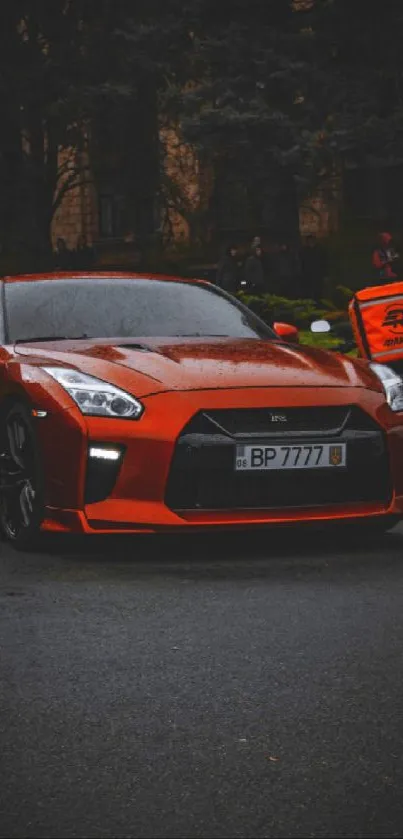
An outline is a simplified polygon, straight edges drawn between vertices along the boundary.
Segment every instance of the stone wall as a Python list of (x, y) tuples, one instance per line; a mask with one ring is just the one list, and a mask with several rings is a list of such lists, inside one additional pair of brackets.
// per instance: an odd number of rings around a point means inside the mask
[[(81, 176), (77, 180), (77, 185), (67, 191), (63, 197), (62, 201), (55, 213), (52, 224), (52, 243), (54, 248), (59, 237), (64, 238), (68, 247), (72, 249), (76, 247), (79, 236), (85, 235), (88, 243), (92, 244), (98, 237), (98, 214), (97, 197), (95, 187), (90, 178), (90, 174), (87, 170), (88, 162), (86, 155), (82, 155), (78, 167), (81, 171)], [(63, 173), (60, 183), (61, 187), (74, 172), (77, 166), (76, 155), (73, 150), (69, 149), (61, 152), (59, 156), (59, 166)]]
[(209, 173), (203, 171), (196, 152), (188, 145), (182, 142), (178, 131), (172, 126), (161, 128), (160, 139), (164, 161), (164, 182), (163, 189), (165, 220), (165, 231), (171, 239), (173, 243), (188, 242), (191, 237), (191, 230), (193, 223), (196, 227), (198, 217), (202, 213), (208, 199), (208, 193), (211, 188)]
[[(196, 154), (190, 147), (182, 143), (175, 129), (171, 127), (162, 129), (160, 138), (165, 160), (165, 177), (163, 185), (163, 193), (164, 231), (170, 244), (188, 243), (191, 237), (191, 224), (195, 225), (208, 201), (213, 185), (211, 172), (203, 171)], [(81, 182), (66, 193), (54, 217), (52, 227), (52, 241), (54, 248), (58, 237), (64, 238), (69, 248), (75, 248), (79, 235), (85, 235), (87, 242), (91, 245), (99, 239), (98, 199), (95, 187), (88, 171), (88, 161), (83, 157), (81, 161), (82, 169)], [(333, 184), (319, 191), (304, 202), (299, 211), (299, 224), (302, 237), (312, 234), (322, 238), (338, 230), (340, 199), (338, 192), (338, 185)], [(75, 162), (73, 150), (66, 150), (60, 154), (60, 166), (67, 168), (61, 182), (74, 171)]]
[(338, 221), (339, 211), (337, 202), (328, 200), (323, 194), (318, 193), (309, 199), (300, 207), (299, 214), (299, 223), (301, 236), (304, 237), (312, 234), (320, 238), (326, 237), (338, 229)]

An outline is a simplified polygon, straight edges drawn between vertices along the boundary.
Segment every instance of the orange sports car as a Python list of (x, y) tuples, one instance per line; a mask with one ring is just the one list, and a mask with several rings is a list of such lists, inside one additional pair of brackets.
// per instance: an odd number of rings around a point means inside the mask
[(29, 546), (39, 530), (76, 533), (147, 532), (314, 521), (349, 520), (386, 530), (403, 514), (403, 383), (371, 363), (300, 346), (284, 339), (293, 329), (281, 324), (275, 332), (238, 301), (204, 281), (118, 273), (62, 274), (7, 277), (1, 281), (0, 350), (0, 522), (3, 535), (17, 546)]

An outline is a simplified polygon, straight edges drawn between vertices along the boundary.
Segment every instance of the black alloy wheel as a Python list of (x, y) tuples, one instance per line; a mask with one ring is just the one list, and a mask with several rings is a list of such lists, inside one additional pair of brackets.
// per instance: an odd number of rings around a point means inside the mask
[(28, 407), (22, 402), (12, 404), (6, 409), (0, 421), (0, 526), (3, 536), (16, 547), (22, 549), (34, 546), (35, 539), (39, 535), (41, 522), (43, 517), (43, 492), (42, 473), (33, 421)]

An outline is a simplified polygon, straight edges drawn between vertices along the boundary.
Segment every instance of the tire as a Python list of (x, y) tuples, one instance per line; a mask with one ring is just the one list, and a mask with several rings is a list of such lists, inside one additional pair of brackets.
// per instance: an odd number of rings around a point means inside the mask
[(0, 419), (0, 530), (3, 538), (19, 550), (34, 550), (39, 541), (41, 524), (44, 517), (44, 495), (43, 472), (35, 430), (29, 407), (22, 400), (11, 404), (4, 409)]
[(380, 538), (395, 527), (401, 519), (399, 516), (389, 515), (380, 516), (366, 519), (354, 520), (343, 525), (338, 535), (343, 537), (348, 536), (355, 540), (359, 540), (360, 544), (366, 544)]
[(397, 516), (390, 515), (388, 516), (380, 517), (379, 519), (374, 521), (370, 523), (370, 527), (373, 533), (383, 534), (388, 532), (394, 528), (398, 524), (401, 519)]

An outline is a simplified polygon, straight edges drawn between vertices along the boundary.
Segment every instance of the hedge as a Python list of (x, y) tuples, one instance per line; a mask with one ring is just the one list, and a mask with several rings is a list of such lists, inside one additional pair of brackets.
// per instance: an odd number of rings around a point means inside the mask
[[(301, 299), (293, 300), (269, 294), (258, 296), (242, 292), (238, 294), (239, 299), (260, 317), (265, 322), (271, 325), (276, 321), (291, 323), (299, 329), (301, 344), (309, 345), (332, 350), (343, 349), (344, 339), (350, 331), (347, 309), (349, 301), (353, 294), (351, 290), (340, 285), (335, 291), (334, 300), (323, 300), (320, 305), (309, 299)], [(315, 334), (310, 331), (312, 321), (324, 319), (335, 325), (333, 333)]]

